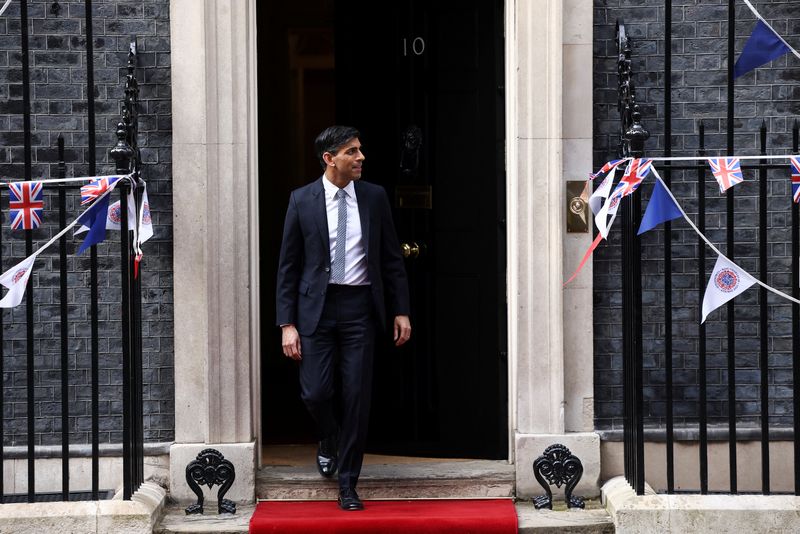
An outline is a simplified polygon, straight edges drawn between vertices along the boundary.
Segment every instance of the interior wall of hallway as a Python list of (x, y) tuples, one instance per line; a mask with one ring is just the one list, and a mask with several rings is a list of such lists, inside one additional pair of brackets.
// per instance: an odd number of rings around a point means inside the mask
[(566, 289), (562, 285), (592, 240), (590, 233), (566, 234), (566, 181), (584, 180), (591, 167), (592, 151), (591, 76), (592, 54), (592, 0), (508, 0), (506, 9), (507, 97), (507, 128), (509, 291), (509, 343), (511, 359), (511, 390), (514, 460), (517, 467), (517, 495), (526, 496), (543, 491), (533, 477), (532, 462), (550, 445), (561, 442), (583, 461), (585, 472), (576, 493), (590, 496), (599, 494), (599, 438), (593, 431), (592, 322), (592, 285), (591, 267)]
[(243, 503), (254, 499), (256, 418), (259, 381), (258, 361), (259, 347), (257, 292), (259, 286), (257, 260), (257, 196), (255, 138), (255, 0), (171, 0), (171, 28), (174, 153), (173, 173), (175, 197), (174, 224), (175, 314), (176, 440), (170, 451), (171, 496), (185, 503), (195, 498), (185, 482), (184, 467), (204, 448), (212, 447), (221, 451), (236, 467), (236, 482), (226, 497)]

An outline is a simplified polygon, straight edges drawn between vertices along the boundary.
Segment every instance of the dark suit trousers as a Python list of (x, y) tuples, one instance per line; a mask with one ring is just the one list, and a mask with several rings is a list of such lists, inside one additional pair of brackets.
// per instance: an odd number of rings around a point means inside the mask
[[(321, 437), (329, 436), (339, 429), (338, 453), (339, 457), (339, 486), (355, 488), (360, 473), (365, 446), (371, 395), (375, 328), (375, 321), (370, 286), (349, 286), (329, 285), (319, 325), (313, 335), (301, 336), (300, 386), (302, 398), (316, 423)], [(337, 424), (334, 406), (335, 381), (337, 372), (341, 379), (341, 421)]]

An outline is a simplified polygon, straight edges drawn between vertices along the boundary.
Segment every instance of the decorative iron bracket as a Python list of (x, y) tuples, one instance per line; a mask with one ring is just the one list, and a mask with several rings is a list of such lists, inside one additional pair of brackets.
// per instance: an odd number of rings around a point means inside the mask
[(236, 514), (236, 503), (223, 497), (235, 480), (235, 470), (233, 465), (230, 461), (225, 459), (220, 451), (213, 449), (205, 449), (198, 454), (195, 460), (191, 461), (186, 468), (186, 479), (189, 486), (198, 498), (197, 502), (185, 508), (186, 514), (203, 514), (204, 497), (201, 485), (206, 485), (211, 489), (215, 484), (220, 486), (218, 493), (218, 514), (227, 513)]
[(569, 508), (584, 508), (584, 498), (571, 495), (583, 474), (583, 467), (579, 458), (573, 455), (567, 447), (561, 444), (555, 444), (546, 448), (543, 454), (534, 461), (533, 468), (535, 478), (546, 491), (546, 495), (535, 497), (533, 502), (536, 509), (547, 508), (552, 510), (552, 493), (549, 486), (555, 484), (558, 488), (565, 484), (565, 500)]

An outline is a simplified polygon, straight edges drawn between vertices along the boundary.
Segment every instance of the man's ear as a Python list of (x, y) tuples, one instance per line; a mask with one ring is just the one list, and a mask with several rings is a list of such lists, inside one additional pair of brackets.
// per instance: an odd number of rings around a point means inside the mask
[(333, 155), (329, 152), (324, 152), (322, 156), (325, 163), (329, 166), (333, 166), (334, 164)]

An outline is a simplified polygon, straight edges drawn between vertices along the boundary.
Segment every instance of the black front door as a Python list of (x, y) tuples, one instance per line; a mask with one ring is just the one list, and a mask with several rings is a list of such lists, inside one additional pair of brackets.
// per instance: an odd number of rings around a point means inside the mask
[(503, 40), (502, 0), (407, 0), (388, 3), (365, 0), (343, 0), (335, 3), (336, 122), (359, 127), (366, 157), (364, 179), (384, 186), (391, 197), (399, 239), (405, 246), (412, 301), (412, 341), (400, 350), (385, 342), (376, 354), (370, 448), (374, 452), (496, 458), (507, 457), (507, 380), (505, 290)]

